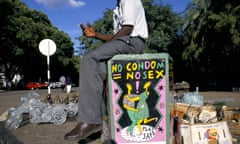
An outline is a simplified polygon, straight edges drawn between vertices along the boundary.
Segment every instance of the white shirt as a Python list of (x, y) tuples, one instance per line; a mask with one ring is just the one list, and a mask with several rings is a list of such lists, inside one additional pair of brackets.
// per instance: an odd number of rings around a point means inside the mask
[(135, 37), (135, 36), (139, 36), (145, 39), (149, 38), (148, 37), (148, 29), (146, 20), (145, 15), (145, 13), (141, 0), (120, 0), (120, 2), (119, 6), (116, 7), (113, 12), (114, 30), (114, 34), (118, 32), (124, 24), (125, 25), (131, 25), (133, 26), (133, 30), (131, 34), (129, 35)]

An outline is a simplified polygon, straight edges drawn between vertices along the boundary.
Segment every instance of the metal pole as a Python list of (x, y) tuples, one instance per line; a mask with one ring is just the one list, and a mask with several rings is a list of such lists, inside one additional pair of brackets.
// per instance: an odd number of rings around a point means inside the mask
[(46, 101), (52, 104), (51, 92), (50, 77), (50, 56), (54, 54), (56, 50), (56, 44), (50, 39), (46, 39), (42, 40), (39, 44), (39, 49), (42, 54), (46, 56), (47, 56), (47, 70), (48, 86), (48, 94), (46, 98)]
[[(50, 57), (48, 54), (47, 59), (47, 70), (48, 84), (48, 92), (47, 101), (50, 103), (52, 103), (51, 93), (50, 82)], [(50, 51), (49, 41), (48, 44), (48, 51)]]

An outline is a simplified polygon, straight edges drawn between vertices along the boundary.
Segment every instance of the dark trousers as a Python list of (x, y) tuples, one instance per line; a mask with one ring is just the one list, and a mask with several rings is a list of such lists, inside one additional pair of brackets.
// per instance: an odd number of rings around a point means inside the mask
[(106, 79), (107, 73), (107, 61), (115, 55), (120, 54), (138, 54), (143, 52), (144, 45), (144, 41), (138, 37), (125, 36), (116, 40), (105, 43), (101, 46), (93, 50), (88, 52), (87, 54), (83, 56), (80, 62), (80, 80), (79, 84), (80, 88), (79, 91), (80, 95), (79, 98), (78, 121), (87, 123), (98, 124), (102, 123), (101, 112), (101, 108), (102, 96), (104, 85), (103, 81)]

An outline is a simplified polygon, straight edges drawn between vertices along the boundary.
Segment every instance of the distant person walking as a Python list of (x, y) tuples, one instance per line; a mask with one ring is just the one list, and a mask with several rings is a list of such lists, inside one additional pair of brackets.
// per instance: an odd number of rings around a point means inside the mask
[(59, 80), (61, 84), (61, 88), (63, 92), (64, 91), (66, 83), (66, 79), (64, 75), (62, 75)]
[(66, 81), (66, 91), (68, 94), (71, 93), (72, 81), (70, 76), (67, 76)]

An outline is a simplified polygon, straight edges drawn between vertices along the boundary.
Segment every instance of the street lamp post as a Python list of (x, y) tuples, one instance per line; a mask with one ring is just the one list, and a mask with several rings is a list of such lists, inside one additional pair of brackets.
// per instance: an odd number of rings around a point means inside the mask
[(52, 103), (51, 93), (50, 80), (50, 56), (54, 54), (56, 51), (56, 45), (54, 41), (50, 39), (43, 39), (39, 44), (39, 49), (42, 54), (46, 56), (47, 56), (47, 69), (48, 85), (48, 90), (47, 101), (50, 103)]

